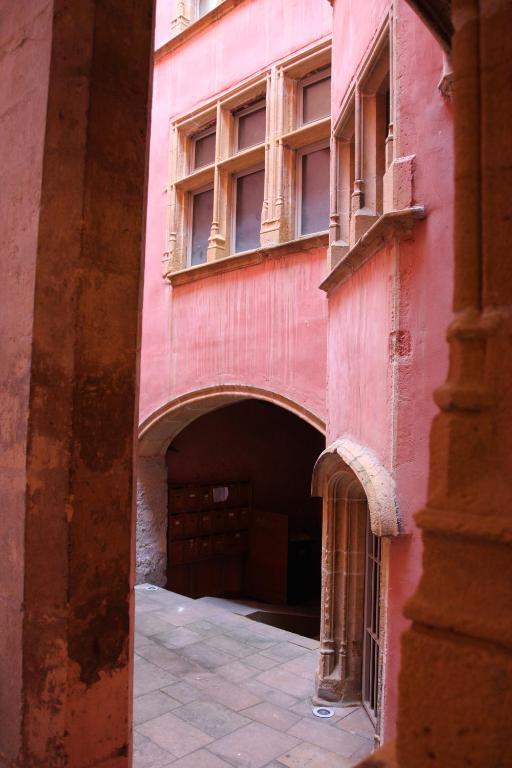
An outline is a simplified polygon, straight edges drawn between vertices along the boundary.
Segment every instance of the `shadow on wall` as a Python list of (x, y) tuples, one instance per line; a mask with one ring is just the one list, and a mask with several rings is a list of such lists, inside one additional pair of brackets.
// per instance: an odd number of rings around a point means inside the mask
[[(215, 410), (197, 419), (175, 438), (166, 455), (169, 488), (168, 587), (193, 597), (208, 595), (249, 598), (275, 604), (295, 604), (307, 601), (318, 602), (320, 588), (321, 502), (311, 497), (310, 487), (313, 467), (325, 444), (323, 435), (295, 415), (273, 404), (254, 400), (248, 400)], [(223, 486), (230, 489), (229, 497), (215, 499), (216, 490)]]

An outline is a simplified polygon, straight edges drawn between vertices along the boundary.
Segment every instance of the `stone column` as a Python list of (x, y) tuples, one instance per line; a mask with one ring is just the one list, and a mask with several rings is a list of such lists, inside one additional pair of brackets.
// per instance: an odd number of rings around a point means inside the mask
[(2, 365), (0, 369), (0, 486), (3, 490), (0, 557), (0, 765), (126, 768), (131, 763), (132, 591), (134, 426), (136, 410), (139, 303), (152, 19), (152, 0), (0, 1), (0, 72), (2, 84), (0, 139), (2, 273), (0, 279)]
[(168, 499), (167, 468), (164, 455), (155, 457), (139, 457), (137, 464), (137, 491), (136, 584), (149, 583), (161, 586), (165, 586), (167, 579), (167, 545)]

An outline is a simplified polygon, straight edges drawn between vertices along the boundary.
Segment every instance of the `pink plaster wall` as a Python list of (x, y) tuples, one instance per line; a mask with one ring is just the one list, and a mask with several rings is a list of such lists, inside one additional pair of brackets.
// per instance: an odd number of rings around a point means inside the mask
[(148, 340), (143, 350), (143, 371), (150, 354), (154, 354), (146, 371), (155, 375), (147, 378), (141, 392), (141, 420), (169, 398), (215, 384), (240, 384), (258, 387), (286, 396), (321, 417), (325, 417), (326, 357), (326, 298), (318, 288), (325, 269), (325, 251), (321, 249), (314, 252), (287, 256), (280, 260), (270, 260), (243, 270), (230, 272), (172, 289), (164, 286), (167, 315), (163, 319), (163, 326), (166, 333), (165, 348), (159, 351), (156, 338), (161, 335), (159, 326), (163, 318), (148, 308), (145, 324)]
[(332, 103), (333, 119), (337, 116), (340, 106), (347, 90), (354, 79), (355, 70), (368, 50), (385, 20), (391, 4), (391, 0), (336, 0), (334, 4), (333, 24), (332, 83)]
[[(397, 32), (396, 76), (399, 119), (395, 127), (398, 156), (417, 155), (414, 182), (414, 202), (426, 206), (427, 218), (414, 226), (413, 239), (384, 249), (333, 294), (329, 303), (328, 360), (328, 432), (331, 439), (347, 431), (373, 450), (389, 470), (394, 468), (402, 518), (406, 534), (391, 543), (387, 621), (388, 645), (385, 692), (384, 738), (394, 736), (397, 701), (397, 679), (400, 660), (400, 635), (406, 625), (401, 612), (405, 601), (413, 591), (421, 570), (421, 543), (412, 516), (426, 501), (428, 470), (428, 441), (431, 422), (436, 411), (431, 394), (445, 378), (448, 356), (444, 333), (451, 315), (452, 276), (453, 155), (451, 109), (436, 89), (442, 73), (442, 55), (439, 45), (403, 0), (394, 3)], [(382, 0), (367, 0), (364, 5), (350, 0), (336, 0), (334, 14), (333, 41), (333, 109), (336, 114), (354, 74), (381, 25), (390, 3)], [(393, 386), (390, 334), (396, 328), (411, 340), (395, 360), (398, 378)]]
[[(169, 121), (287, 55), (330, 35), (332, 12), (327, 0), (247, 0), (158, 62), (155, 67), (150, 153), (142, 345), (140, 421), (176, 395), (205, 386), (229, 382), (260, 386), (291, 398), (325, 418), (326, 302), (317, 287), (325, 270), (325, 251), (297, 255), (172, 290), (161, 279), (161, 259), (165, 248)], [(168, 36), (173, 0), (158, 0), (156, 39), (162, 43)]]

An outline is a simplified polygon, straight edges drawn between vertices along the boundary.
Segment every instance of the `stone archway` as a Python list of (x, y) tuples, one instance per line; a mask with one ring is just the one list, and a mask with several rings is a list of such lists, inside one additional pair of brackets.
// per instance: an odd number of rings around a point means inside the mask
[[(344, 436), (334, 442), (321, 454), (314, 468), (312, 487), (312, 495), (323, 497), (322, 592), (320, 663), (317, 675), (317, 695), (319, 699), (350, 704), (361, 702), (364, 623), (364, 615), (366, 611), (366, 564), (368, 540), (397, 535), (400, 531), (399, 511), (394, 480), (372, 452), (349, 436)], [(384, 645), (385, 622), (380, 620), (378, 644)], [(382, 681), (382, 658), (379, 657), (377, 679)], [(379, 711), (381, 682), (376, 695), (375, 711)], [(383, 579), (379, 573), (378, 592), (383, 589)], [(377, 597), (376, 612), (383, 613)]]
[(168, 446), (179, 433), (195, 420), (212, 411), (243, 400), (254, 399), (272, 403), (292, 413), (325, 434), (325, 423), (318, 415), (281, 394), (260, 388), (244, 385), (233, 384), (214, 386), (193, 391), (180, 396), (163, 405), (144, 420), (139, 429), (139, 445), (137, 471), (137, 535), (136, 558), (136, 583), (148, 582), (162, 586), (166, 584), (168, 502), (167, 495), (167, 471), (165, 457)]

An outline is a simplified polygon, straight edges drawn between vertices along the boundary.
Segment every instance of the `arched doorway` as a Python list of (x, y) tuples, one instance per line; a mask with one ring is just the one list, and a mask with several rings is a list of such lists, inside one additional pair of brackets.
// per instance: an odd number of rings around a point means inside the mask
[(322, 593), (322, 615), (320, 661), (317, 677), (317, 694), (320, 699), (347, 704), (361, 703), (379, 733), (380, 728), (381, 698), (384, 660), (381, 650), (384, 644), (386, 580), (383, 564), (387, 555), (387, 538), (399, 534), (399, 520), (394, 481), (372, 452), (358, 444), (348, 436), (332, 443), (319, 458), (313, 473), (313, 494), (323, 497)]
[[(319, 636), (321, 525), (321, 503), (310, 495), (310, 478), (317, 457), (325, 445), (321, 421), (283, 398), (281, 402), (269, 392), (255, 398), (251, 392), (221, 389), (182, 399), (177, 407), (162, 409), (161, 417), (148, 421), (140, 442), (137, 551), (139, 583), (150, 581), (190, 597), (212, 597), (251, 601), (259, 620), (313, 636)], [(257, 611), (257, 604), (279, 607)]]

